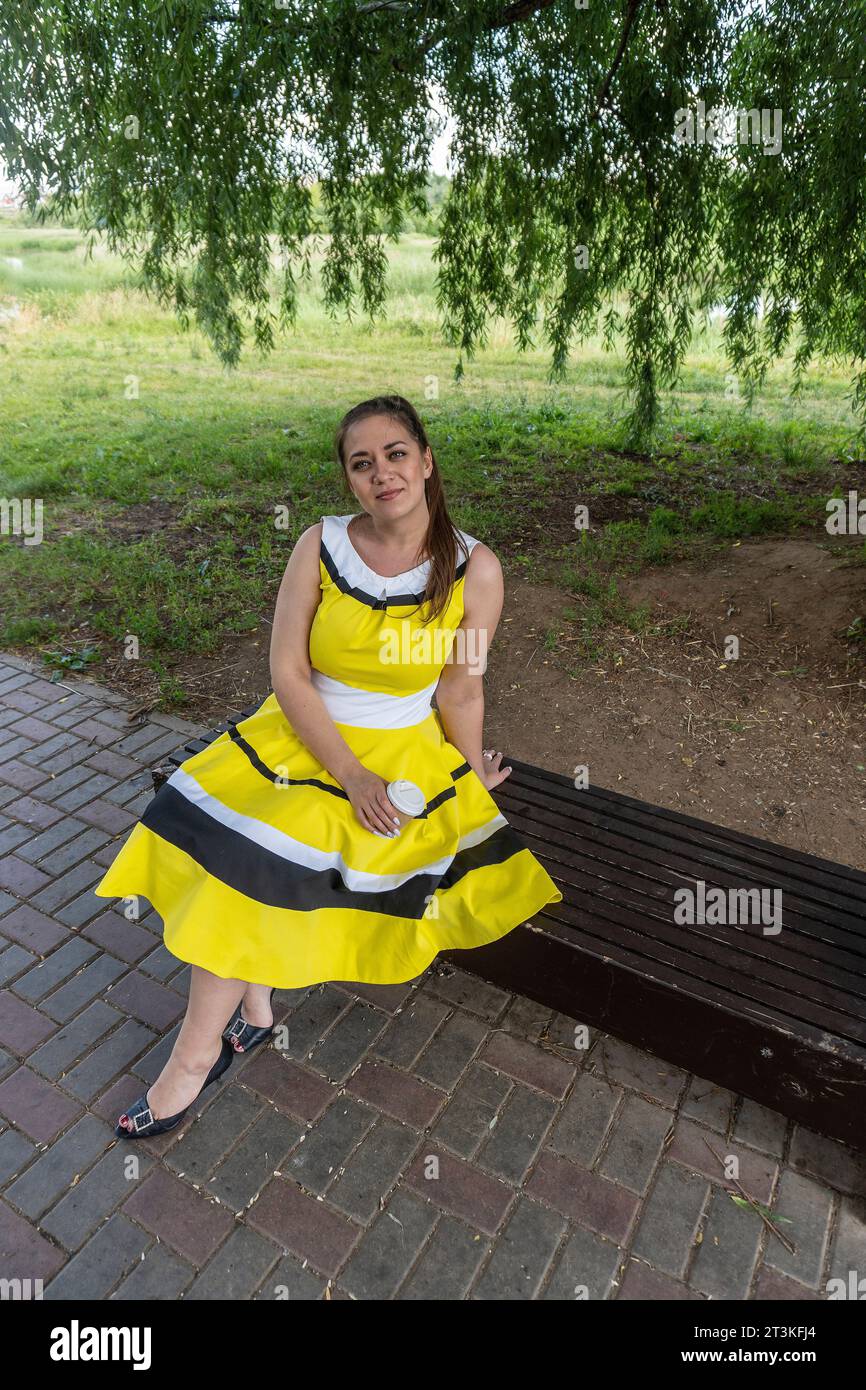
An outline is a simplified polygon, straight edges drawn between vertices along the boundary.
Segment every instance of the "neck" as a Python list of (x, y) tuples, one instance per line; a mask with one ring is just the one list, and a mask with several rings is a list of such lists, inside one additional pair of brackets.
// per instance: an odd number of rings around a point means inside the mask
[(368, 513), (362, 513), (362, 519), (366, 519), (366, 524), (369, 528), (369, 534), (384, 548), (390, 550), (399, 555), (408, 551), (417, 550), (423, 545), (426, 535), (429, 522), (429, 511), (426, 504), (426, 499), (422, 499), (412, 512), (391, 522), (375, 519)]

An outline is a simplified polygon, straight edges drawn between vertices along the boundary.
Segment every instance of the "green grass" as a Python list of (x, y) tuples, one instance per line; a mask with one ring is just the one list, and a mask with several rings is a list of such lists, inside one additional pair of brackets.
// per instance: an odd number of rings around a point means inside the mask
[[(458, 384), (452, 380), (456, 351), (444, 341), (437, 320), (432, 237), (414, 233), (389, 249), (392, 271), (388, 317), (371, 325), (360, 316), (335, 322), (321, 308), (318, 256), (313, 284), (301, 293), (297, 327), (267, 359), (248, 349), (237, 371), (224, 372), (200, 332), (182, 333), (172, 316), (144, 297), (131, 270), (99, 244), (89, 260), (81, 232), (0, 218), (0, 497), (44, 498), (45, 539), (27, 547), (12, 539), (0, 549), (0, 641), (44, 652), (50, 665), (85, 651), (116, 659), (128, 634), (136, 635), (169, 703), (182, 703), (183, 691), (170, 672), (186, 654), (211, 652), (271, 614), (279, 580), (296, 534), (326, 511), (350, 511), (331, 444), (340, 415), (356, 401), (384, 390), (413, 399), (428, 427), (456, 522), (497, 549), (508, 566), (556, 575), (580, 600), (581, 655), (593, 653), (611, 623), (642, 621), (619, 597), (616, 576), (678, 559), (717, 540), (786, 532), (823, 521), (823, 504), (845, 463), (854, 426), (845, 366), (820, 364), (800, 401), (790, 401), (791, 362), (779, 363), (751, 415), (726, 397), (728, 382), (718, 328), (710, 328), (692, 343), (679, 393), (666, 399), (665, 434), (653, 457), (623, 451), (623, 353), (607, 354), (596, 337), (575, 348), (569, 382), (551, 387), (540, 318), (534, 350), (520, 355), (506, 323), (493, 321), (486, 346)], [(578, 537), (569, 521), (578, 500), (601, 512), (605, 526)], [(274, 507), (289, 506), (290, 530), (274, 527)], [(527, 518), (539, 522), (534, 540), (525, 541)]]

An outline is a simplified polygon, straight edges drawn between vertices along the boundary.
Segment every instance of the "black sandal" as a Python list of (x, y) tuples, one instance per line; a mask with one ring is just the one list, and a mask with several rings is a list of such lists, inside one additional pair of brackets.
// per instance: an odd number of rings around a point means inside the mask
[[(228, 1039), (238, 1053), (247, 1053), (272, 1036), (275, 1028), (275, 1023), (261, 1027), (254, 1026), (242, 1018), (242, 1006), (239, 1006), (237, 1014), (223, 1036)], [(269, 1000), (271, 1004), (276, 987), (271, 987)]]
[[(180, 1124), (190, 1107), (207, 1086), (219, 1078), (233, 1062), (234, 1052), (230, 1044), (223, 1038), (220, 1056), (208, 1074), (198, 1094), (183, 1110), (172, 1116), (161, 1120), (154, 1117), (147, 1100), (147, 1091), (140, 1097), (120, 1116), (114, 1132), (116, 1136), (131, 1139), (161, 1135)], [(121, 1121), (132, 1120), (133, 1130), (128, 1129)]]

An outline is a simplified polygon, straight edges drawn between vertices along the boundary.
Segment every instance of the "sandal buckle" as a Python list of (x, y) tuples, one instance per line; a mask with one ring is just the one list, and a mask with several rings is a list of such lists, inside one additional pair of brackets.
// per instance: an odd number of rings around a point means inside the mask
[(134, 1130), (137, 1132), (155, 1122), (151, 1109), (148, 1107), (142, 1111), (137, 1113), (132, 1117)]
[(247, 1025), (243, 1018), (239, 1016), (235, 1021), (228, 1035), (229, 1039), (234, 1038), (239, 1040)]

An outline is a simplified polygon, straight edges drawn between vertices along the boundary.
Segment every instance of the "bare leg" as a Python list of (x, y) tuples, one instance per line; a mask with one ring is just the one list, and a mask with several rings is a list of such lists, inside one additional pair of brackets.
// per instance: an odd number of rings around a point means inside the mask
[(248, 986), (244, 981), (219, 977), (193, 964), (187, 1011), (170, 1057), (156, 1081), (148, 1089), (147, 1100), (155, 1119), (166, 1118), (179, 1112), (192, 1102), (200, 1090), (206, 1076), (219, 1057), (222, 1047), (222, 1032), (233, 1015)]
[(270, 999), (270, 986), (255, 984), (247, 984), (241, 1007), (242, 1016), (245, 1021), (256, 1027), (264, 1027), (273, 1024), (273, 1014)]

